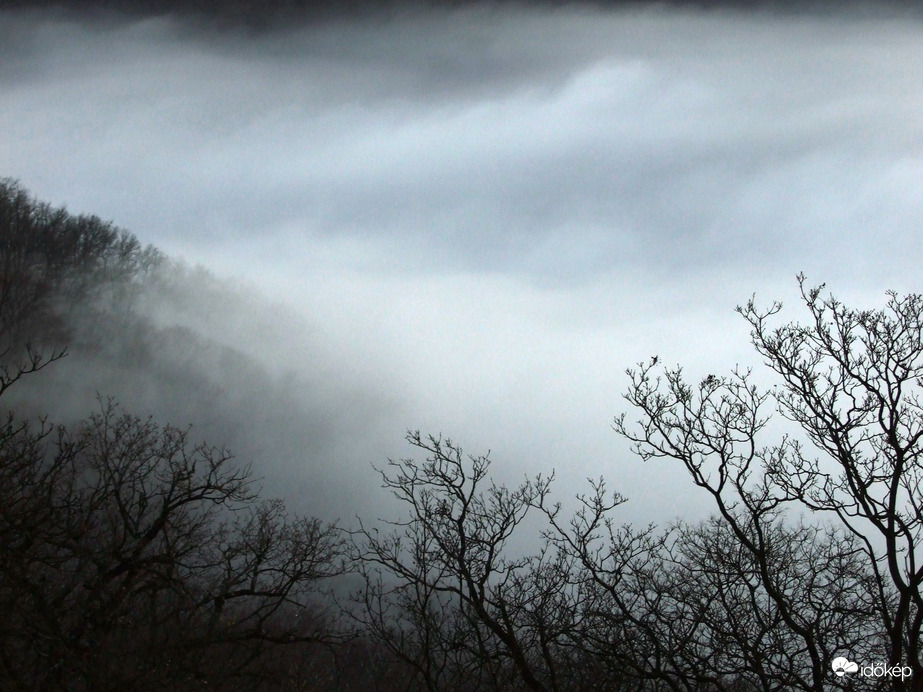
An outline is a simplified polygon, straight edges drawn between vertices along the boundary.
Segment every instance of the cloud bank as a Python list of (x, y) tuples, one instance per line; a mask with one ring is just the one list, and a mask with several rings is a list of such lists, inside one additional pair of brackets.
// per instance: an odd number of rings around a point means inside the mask
[[(733, 307), (751, 296), (791, 300), (799, 270), (853, 302), (878, 306), (886, 289), (917, 291), (923, 209), (923, 91), (913, 66), (923, 63), (921, 20), (872, 10), (815, 16), (657, 8), (608, 10), (577, 6), (536, 10), (473, 6), (459, 10), (405, 11), (387, 17), (332, 20), (253, 35), (205, 31), (168, 18), (120, 22), (78, 22), (35, 13), (0, 13), (0, 116), (0, 167), (42, 198), (116, 221), (165, 251), (253, 287), (220, 308), (162, 302), (160, 319), (235, 347), (272, 375), (272, 388), (291, 385), (284, 398), (268, 397), (258, 444), (245, 451), (267, 456), (308, 505), (342, 491), (313, 490), (310, 479), (334, 477), (357, 498), (374, 498), (377, 485), (368, 465), (402, 453), (401, 432), (409, 427), (450, 434), (477, 453), (492, 448), (502, 478), (557, 468), (563, 495), (578, 489), (583, 477), (603, 475), (626, 495), (637, 517), (659, 519), (700, 509), (673, 468), (638, 462), (607, 426), (623, 410), (624, 368), (655, 354), (702, 374), (757, 363)], [(282, 322), (303, 325), (274, 331), (272, 300), (284, 304)], [(247, 304), (247, 292), (268, 296)]]

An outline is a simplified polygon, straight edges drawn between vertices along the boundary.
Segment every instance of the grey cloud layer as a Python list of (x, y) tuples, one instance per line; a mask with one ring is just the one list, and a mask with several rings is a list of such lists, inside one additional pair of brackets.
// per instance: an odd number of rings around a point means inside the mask
[[(362, 378), (388, 380), (393, 438), (363, 441), (363, 450), (388, 449), (405, 426), (439, 428), (518, 458), (516, 469), (570, 465), (578, 478), (626, 457), (605, 424), (620, 408), (621, 369), (655, 352), (705, 368), (746, 358), (745, 336), (730, 309), (755, 291), (766, 298), (791, 297), (792, 277), (801, 269), (848, 297), (876, 302), (885, 288), (918, 289), (923, 209), (923, 87), (915, 66), (923, 64), (923, 25), (916, 19), (868, 16), (782, 17), (726, 12), (555, 10), (473, 10), (399, 14), (388, 21), (332, 22), (252, 37), (198, 33), (166, 20), (92, 26), (0, 13), (0, 33), (16, 37), (0, 62), (0, 167), (43, 198), (112, 219), (168, 251), (248, 279), (309, 315), (339, 369), (362, 363)], [(620, 471), (628, 484), (654, 482), (647, 469)], [(348, 433), (330, 431), (333, 447), (349, 448)]]
[(140, 209), (140, 219), (112, 214), (133, 228), (140, 222), (159, 237), (182, 238), (190, 227), (211, 240), (284, 234), (352, 236), (386, 248), (382, 268), (395, 266), (394, 254), (443, 266), (525, 272), (543, 280), (549, 272), (585, 273), (585, 254), (555, 251), (588, 238), (597, 267), (664, 262), (678, 270), (692, 258), (707, 265), (735, 260), (793, 262), (789, 243), (810, 233), (809, 250), (820, 251), (842, 232), (863, 242), (919, 211), (913, 190), (921, 138), (919, 94), (911, 65), (919, 64), (919, 24), (851, 19), (777, 19), (715, 14), (553, 12), (536, 14), (471, 11), (398, 18), (385, 24), (331, 24), (237, 46), (175, 37), (174, 26), (152, 22), (103, 30), (51, 27), (35, 29), (33, 43), (53, 45), (51, 57), (38, 58), (35, 80), (9, 83), (4, 121), (13, 135), (2, 151), (14, 173), (52, 191), (62, 178), (89, 202)]

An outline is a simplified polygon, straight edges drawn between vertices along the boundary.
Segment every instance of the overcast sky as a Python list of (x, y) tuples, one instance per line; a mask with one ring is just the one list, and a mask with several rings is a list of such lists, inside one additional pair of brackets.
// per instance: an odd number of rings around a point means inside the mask
[(337, 405), (326, 458), (284, 463), (290, 473), (323, 474), (336, 466), (355, 490), (344, 505), (378, 492), (368, 464), (406, 453), (401, 434), (407, 427), (449, 434), (474, 453), (491, 449), (501, 478), (557, 469), (562, 496), (577, 491), (584, 477), (602, 475), (632, 500), (630, 517), (664, 520), (706, 508), (677, 467), (638, 461), (610, 429), (612, 417), (624, 410), (625, 368), (653, 355), (688, 366), (692, 378), (758, 362), (747, 346), (747, 330), (732, 308), (756, 292), (758, 300), (784, 299), (792, 319), (802, 316), (794, 299), (798, 271), (859, 306), (881, 306), (885, 290), (920, 291), (923, 202), (923, 24), (917, 19), (861, 8), (848, 15), (799, 16), (707, 10), (478, 9), (402, 12), (388, 19), (337, 20), (257, 34), (194, 30), (168, 19), (98, 24), (0, 12), (0, 176), (13, 176), (40, 199), (115, 221), (149, 243), (288, 304), (305, 323), (313, 357), (299, 358), (300, 342), (268, 343), (257, 326), (237, 325), (227, 333), (269, 365), (285, 359), (292, 369), (330, 389), (346, 382), (356, 407)]

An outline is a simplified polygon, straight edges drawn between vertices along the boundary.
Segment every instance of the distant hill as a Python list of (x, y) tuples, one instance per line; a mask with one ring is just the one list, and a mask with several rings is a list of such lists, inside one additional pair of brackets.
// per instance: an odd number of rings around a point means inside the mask
[(77, 215), (35, 199), (13, 179), (0, 179), (0, 365), (15, 369), (29, 349), (46, 355), (67, 348), (68, 356), (15, 384), (0, 400), (0, 407), (28, 417), (47, 416), (63, 424), (81, 419), (99, 407), (96, 398), (113, 396), (129, 411), (181, 426), (192, 425), (194, 439), (227, 446), (239, 457), (252, 462), (271, 494), (294, 495), (305, 508), (318, 514), (339, 512), (345, 475), (329, 471), (348, 462), (335, 451), (341, 439), (353, 436), (369, 412), (355, 402), (372, 407), (376, 398), (339, 370), (339, 365), (326, 355), (303, 319), (280, 305), (273, 304), (244, 282), (217, 278), (202, 267), (190, 267), (139, 241), (133, 234), (95, 216)]

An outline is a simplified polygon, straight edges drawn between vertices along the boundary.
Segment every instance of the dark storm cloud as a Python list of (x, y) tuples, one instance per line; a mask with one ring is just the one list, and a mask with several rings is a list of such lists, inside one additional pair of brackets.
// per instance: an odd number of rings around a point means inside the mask
[[(580, 225), (603, 227), (625, 240), (603, 250), (602, 260), (682, 262), (692, 251), (701, 258), (738, 256), (753, 244), (727, 227), (740, 215), (752, 226), (759, 194), (782, 201), (823, 176), (832, 190), (850, 187), (849, 168), (868, 169), (867, 158), (902, 150), (914, 104), (896, 97), (905, 86), (895, 72), (912, 63), (913, 49), (891, 36), (885, 56), (874, 44), (859, 52), (868, 25), (854, 21), (832, 29), (819, 20), (765, 22), (751, 27), (740, 16), (688, 17), (681, 23), (657, 13), (594, 22), (594, 15), (506, 14), (482, 10), (357, 25), (338, 23), (289, 35), (280, 63), (258, 58), (267, 36), (241, 53), (181, 42), (178, 54), (165, 56), (159, 50), (170, 26), (154, 25), (98, 36), (98, 45), (85, 59), (86, 73), (108, 59), (107, 78), (89, 74), (61, 96), (78, 104), (90, 97), (115, 106), (110, 114), (77, 112), (71, 119), (77, 129), (62, 134), (105, 141), (100, 157), (117, 163), (111, 177), (154, 192), (145, 218), (184, 233), (187, 224), (219, 237), (299, 225), (303, 233), (371, 236), (401, 252), (407, 238), (432, 262), (514, 271), (519, 258), (526, 258), (526, 272), (543, 246)], [(789, 239), (801, 232), (797, 218), (778, 219), (765, 220)], [(158, 133), (164, 149), (152, 152), (143, 146), (148, 136)], [(802, 215), (804, 199), (774, 205)], [(191, 190), (204, 190), (208, 203), (190, 197)], [(724, 237), (720, 246), (709, 242), (710, 234)], [(168, 194), (178, 203), (159, 203)], [(903, 133), (889, 143), (887, 133)]]
[(164, 249), (247, 280), (307, 317), (311, 336), (272, 336), (251, 324), (253, 310), (243, 309), (233, 330), (234, 300), (208, 320), (184, 318), (177, 304), (163, 311), (163, 325), (205, 330), (213, 341), (237, 347), (263, 369), (289, 362), (302, 392), (285, 394), (295, 414), (266, 424), (281, 458), (303, 448), (350, 469), (400, 452), (400, 431), (408, 426), (449, 432), (477, 450), (492, 446), (509, 464), (508, 473), (564, 466), (574, 479), (613, 468), (640, 512), (657, 510), (656, 472), (632, 462), (607, 428), (610, 417), (621, 410), (622, 369), (655, 353), (708, 372), (753, 360), (731, 309), (755, 291), (766, 299), (792, 297), (793, 277), (800, 270), (862, 304), (879, 303), (884, 288), (916, 289), (923, 213), (923, 90), (913, 66), (923, 63), (920, 20), (872, 10), (818, 15), (686, 10), (513, 9), (472, 7), (310, 23), (261, 32), (225, 32), (168, 19), (83, 23), (28, 14), (0, 14), (0, 32), (17, 37), (0, 66), (0, 166), (41, 197), (114, 220)]

